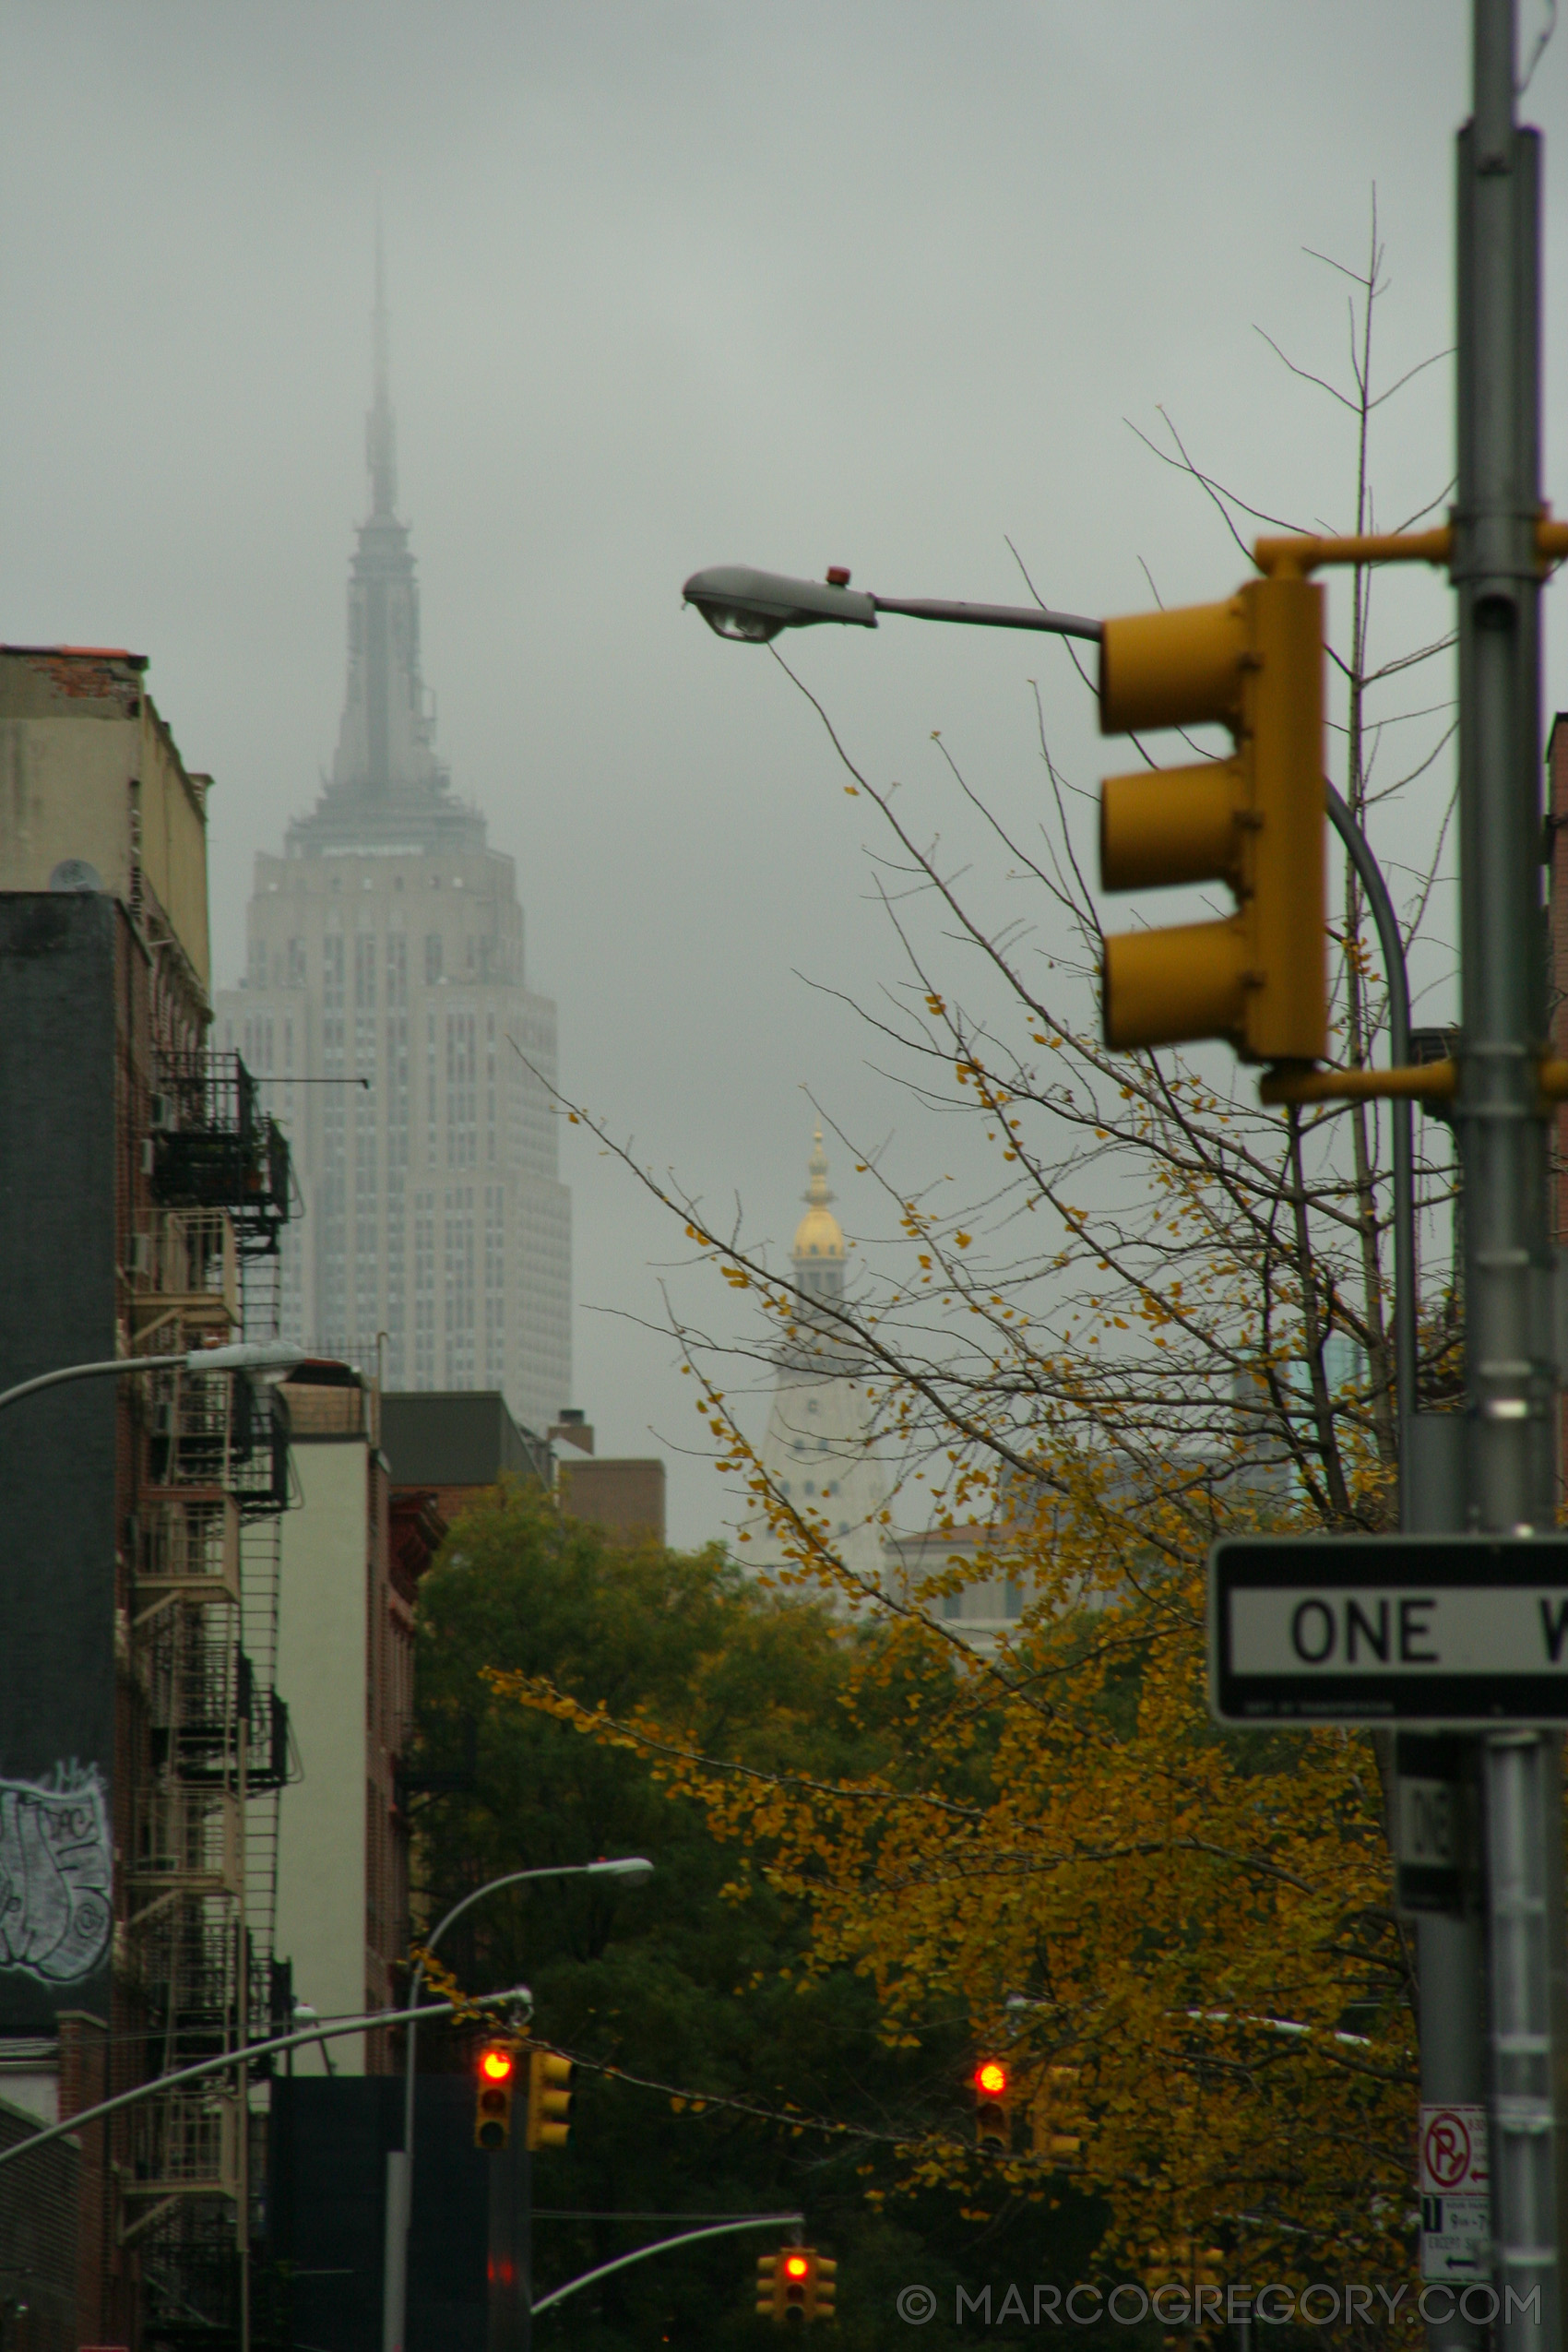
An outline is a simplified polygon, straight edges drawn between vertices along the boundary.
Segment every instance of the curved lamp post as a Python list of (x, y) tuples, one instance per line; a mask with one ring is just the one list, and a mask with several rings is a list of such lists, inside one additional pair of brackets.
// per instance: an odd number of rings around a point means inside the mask
[[(406, 2040), (403, 2132), (402, 2149), (388, 2151), (386, 2207), (383, 2352), (403, 2352), (406, 2314), (408, 2240), (410, 2222), (416, 2076), (416, 2025), (410, 2015)], [(447, 1930), (472, 1906), (495, 1892), (527, 1882), (574, 1875), (606, 1877), (632, 1883), (643, 1883), (654, 1873), (654, 1864), (644, 1857), (600, 1859), (588, 1864), (526, 1869), (497, 1877), (474, 1889), (448, 1910), (425, 1940), (411, 1979), (409, 2005), (410, 2012), (417, 2010), (422, 1990), (424, 1965)]]
[(684, 584), (682, 599), (700, 611), (717, 635), (740, 642), (768, 642), (784, 629), (831, 622), (875, 628), (879, 612), (939, 622), (1024, 629), (1099, 640), (1101, 624), (1090, 618), (1043, 610), (923, 600), (893, 600), (849, 588), (849, 571), (831, 566), (823, 584), (738, 566), (719, 566), (695, 573)]
[(239, 1371), (288, 1372), (307, 1360), (307, 1351), (291, 1342), (272, 1341), (256, 1343), (235, 1343), (165, 1355), (124, 1357), (65, 1367), (36, 1376), (0, 1392), (0, 1409), (29, 1396), (65, 1384), (95, 1377), (112, 1377), (176, 1367), (196, 1373)]
[[(1099, 642), (1103, 631), (1099, 620), (1041, 609), (890, 599), (850, 589), (849, 570), (831, 566), (823, 584), (740, 566), (719, 566), (694, 573), (684, 584), (682, 600), (696, 608), (717, 635), (735, 642), (767, 643), (787, 628), (831, 623), (874, 627), (882, 612), (934, 621), (1033, 630)], [(1391, 1104), (1395, 1280), (1395, 1385), (1402, 1524), (1408, 1524), (1408, 1439), (1416, 1405), (1417, 1329), (1415, 1282), (1412, 1105), (1406, 1098)], [(1387, 885), (1364, 834), (1337, 790), (1325, 782), (1327, 814), (1364, 888), (1384, 965), (1388, 990), (1391, 1063), (1406, 1066), (1409, 1057), (1409, 990), (1403, 942)]]

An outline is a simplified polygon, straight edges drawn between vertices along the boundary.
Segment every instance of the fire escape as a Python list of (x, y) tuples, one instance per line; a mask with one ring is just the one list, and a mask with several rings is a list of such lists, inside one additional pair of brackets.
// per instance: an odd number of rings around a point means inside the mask
[[(141, 1722), (118, 1965), (144, 2021), (148, 2071), (164, 2073), (265, 2037), (269, 2003), (277, 1794), (288, 1771), (287, 1712), (273, 1687), (279, 1515), (289, 1503), (287, 1410), (275, 1392), (244, 1373), (195, 1374), (179, 1366), (137, 1384), (142, 1404), (137, 1504), (131, 1533), (136, 1588), (126, 1661)], [(138, 1354), (181, 1354), (218, 1341), (276, 1336), (278, 1244), (291, 1205), (289, 1148), (237, 1053), (164, 1056), (157, 1069), (147, 1136), (152, 1229), (138, 1247), (132, 1347)], [(142, 2245), (150, 2328), (162, 2342), (209, 2344), (232, 2335), (237, 2278), (250, 2242), (256, 2181), (251, 2080), (235, 2070), (147, 2100), (138, 2108), (122, 2239)]]

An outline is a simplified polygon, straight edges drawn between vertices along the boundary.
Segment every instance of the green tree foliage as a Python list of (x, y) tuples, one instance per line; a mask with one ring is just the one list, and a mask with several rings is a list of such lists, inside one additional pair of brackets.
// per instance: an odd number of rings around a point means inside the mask
[[(882, 1680), (874, 1716), (850, 1659), (865, 1645), (813, 1603), (760, 1593), (714, 1549), (693, 1555), (612, 1547), (532, 1491), (509, 1487), (459, 1524), (420, 1594), (417, 1666), (419, 1770), (454, 1771), (474, 1755), (473, 1788), (422, 1799), (416, 1819), (416, 1911), (429, 1924), (467, 1889), (505, 1871), (642, 1852), (658, 1865), (646, 1887), (580, 1879), (505, 1893), (476, 1907), (443, 1944), (441, 1956), (469, 1987), (529, 1982), (540, 2036), (579, 2060), (572, 2148), (534, 2159), (534, 2205), (543, 2213), (714, 2215), (800, 2208), (809, 2241), (838, 2257), (841, 2352), (908, 2341), (893, 2299), (909, 2282), (936, 2290), (939, 2314), (921, 2341), (947, 2340), (958, 2283), (1083, 2276), (1099, 2222), (1082, 2204), (1014, 2204), (980, 2227), (964, 2219), (962, 2197), (944, 2188), (882, 2202), (911, 2138), (968, 2132), (967, 2017), (949, 2002), (890, 2047), (869, 1975), (810, 1958), (810, 1868), (781, 1887), (709, 1829), (701, 1800), (672, 1789), (682, 1768), (582, 1732), (493, 1688), (490, 1674), (538, 1676), (609, 1717), (656, 1716), (692, 1727), (705, 1755), (797, 1786), (886, 1771), (909, 1694), (896, 1673)], [(719, 2240), (628, 2270), (539, 2322), (540, 2352), (552, 2346), (757, 2346), (777, 2338), (751, 2315), (754, 2258), (776, 2241), (764, 2232)], [(538, 2292), (683, 2225), (672, 2222), (540, 2218), (534, 2228)], [(466, 2064), (468, 2039), (429, 2033), (430, 2063)]]

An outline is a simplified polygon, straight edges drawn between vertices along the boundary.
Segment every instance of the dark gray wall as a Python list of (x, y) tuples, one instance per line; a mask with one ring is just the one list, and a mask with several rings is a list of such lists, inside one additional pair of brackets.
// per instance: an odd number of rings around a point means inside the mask
[[(269, 2138), (268, 2251), (274, 2262), (290, 2266), (292, 2344), (315, 2352), (380, 2352), (386, 2154), (401, 2144), (403, 2084), (400, 2077), (302, 2077), (274, 2079)], [(416, 2182), (409, 2252), (407, 2339), (412, 2352), (480, 2352), (485, 2338), (489, 2163), (473, 2145), (474, 2088), (468, 2074), (420, 2076), (416, 2117)]]
[(518, 1477), (547, 1477), (547, 1445), (518, 1428), (498, 1391), (401, 1393), (383, 1395), (381, 1412), (381, 1442), (395, 1486), (489, 1485), (505, 1472)]
[[(32, 2352), (76, 2352), (80, 2151), (77, 2141), (66, 2137), (13, 2161), (0, 2170), (0, 2328), (6, 2329), (6, 2340)], [(39, 2129), (39, 2116), (0, 2099), (0, 2149), (12, 2149)], [(27, 2305), (27, 2320), (18, 2325), (13, 2308), (18, 2301)]]
[[(115, 1383), (99, 1380), (49, 1392), (0, 1412), (0, 2033), (48, 2030), (60, 2006), (108, 2014), (107, 1874), (114, 1713)], [(115, 906), (100, 895), (0, 895), (0, 1388), (58, 1366), (114, 1355)]]

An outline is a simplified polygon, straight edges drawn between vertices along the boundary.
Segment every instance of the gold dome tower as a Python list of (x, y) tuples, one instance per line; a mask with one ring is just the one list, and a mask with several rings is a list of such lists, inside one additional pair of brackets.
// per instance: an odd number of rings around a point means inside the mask
[(814, 1132), (806, 1194), (807, 1211), (797, 1227), (791, 1252), (797, 1287), (806, 1297), (842, 1297), (846, 1245), (842, 1229), (828, 1205), (834, 1196), (826, 1184), (827, 1164), (820, 1125)]
[[(872, 1400), (861, 1361), (843, 1313), (849, 1250), (827, 1182), (828, 1165), (820, 1125), (814, 1131), (805, 1203), (790, 1252), (792, 1280), (800, 1303), (787, 1339), (775, 1349), (776, 1386), (758, 1461), (775, 1494), (818, 1534), (849, 1575), (837, 1604), (850, 1610), (870, 1603), (882, 1588), (885, 1562), (883, 1526), (887, 1484), (876, 1446)], [(790, 1565), (801, 1557), (799, 1543), (754, 1507), (739, 1529), (742, 1562), (761, 1573)]]

